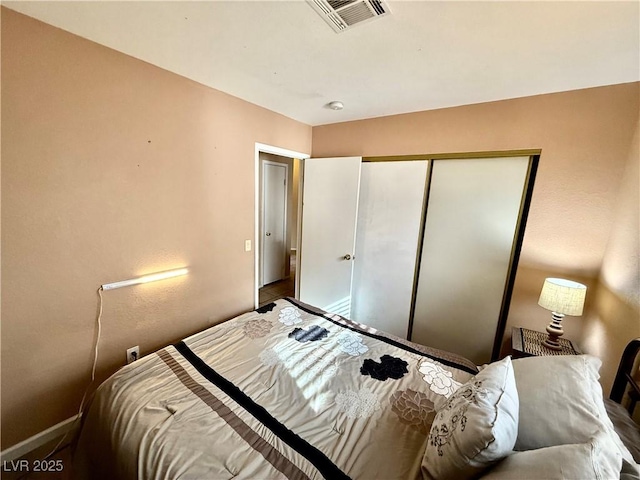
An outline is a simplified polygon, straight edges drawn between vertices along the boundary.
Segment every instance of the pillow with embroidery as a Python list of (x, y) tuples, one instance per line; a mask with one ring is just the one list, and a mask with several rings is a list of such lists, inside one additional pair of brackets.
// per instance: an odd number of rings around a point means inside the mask
[(441, 480), (446, 479), (460, 480), (474, 478), (484, 470), (511, 453), (517, 439), (519, 414), (519, 400), (510, 356), (500, 361), (490, 364), (468, 382), (459, 388), (437, 412), (430, 431), (427, 448), (422, 461), (422, 472), (425, 479)]

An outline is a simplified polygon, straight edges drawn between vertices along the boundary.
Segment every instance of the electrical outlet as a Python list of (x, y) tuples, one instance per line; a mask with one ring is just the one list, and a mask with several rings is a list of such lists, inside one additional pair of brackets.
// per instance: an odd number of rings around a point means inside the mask
[(245, 252), (247, 252), (251, 251), (251, 240), (245, 240)]
[(135, 346), (128, 349), (127, 348), (126, 354), (127, 364), (129, 364), (139, 359), (139, 346)]

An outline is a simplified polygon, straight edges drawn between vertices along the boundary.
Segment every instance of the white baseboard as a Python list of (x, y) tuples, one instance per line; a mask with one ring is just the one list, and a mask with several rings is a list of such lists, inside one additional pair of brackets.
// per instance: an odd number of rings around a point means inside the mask
[[(68, 432), (79, 427), (80, 423), (73, 423), (78, 419), (78, 415), (73, 416), (19, 443), (0, 452), (0, 463), (15, 460), (55, 439), (60, 438)], [(72, 435), (67, 438), (73, 438)]]

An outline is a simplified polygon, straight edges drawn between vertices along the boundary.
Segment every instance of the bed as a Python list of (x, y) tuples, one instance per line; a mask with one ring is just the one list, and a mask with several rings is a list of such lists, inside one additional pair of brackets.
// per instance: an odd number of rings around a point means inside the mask
[[(75, 469), (80, 478), (209, 479), (246, 478), (332, 479), (495, 478), (640, 478), (638, 466), (607, 415), (597, 379), (599, 360), (586, 355), (513, 360), (509, 357), (478, 369), (472, 362), (458, 355), (418, 345), (290, 299), (282, 299), (206, 330), (127, 365), (100, 386), (84, 418), (74, 458)], [(541, 389), (540, 383), (549, 379), (549, 368), (558, 369), (558, 392)], [(555, 424), (553, 431), (545, 429), (538, 417)], [(564, 359), (564, 364), (550, 366), (547, 359)], [(568, 391), (583, 398), (567, 401)], [(566, 467), (567, 454), (574, 460), (570, 469)], [(558, 407), (558, 395), (566, 401)]]

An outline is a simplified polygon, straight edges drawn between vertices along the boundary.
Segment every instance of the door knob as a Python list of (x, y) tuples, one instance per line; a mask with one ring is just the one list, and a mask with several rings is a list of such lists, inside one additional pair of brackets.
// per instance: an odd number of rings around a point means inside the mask
[(345, 254), (347, 255), (344, 255), (343, 259), (346, 260), (351, 260), (352, 258), (353, 257), (349, 254)]
[(266, 232), (266, 236), (271, 236), (271, 233), (270, 232)]

